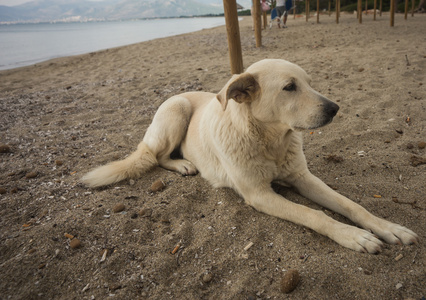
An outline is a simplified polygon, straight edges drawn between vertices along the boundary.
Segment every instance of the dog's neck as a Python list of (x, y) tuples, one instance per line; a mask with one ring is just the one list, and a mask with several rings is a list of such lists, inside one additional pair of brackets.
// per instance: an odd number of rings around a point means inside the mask
[[(250, 104), (240, 104), (232, 101), (223, 113), (225, 114), (229, 114), (229, 117), (220, 119), (218, 124), (221, 129), (227, 131), (226, 136), (231, 136), (239, 142), (231, 144), (239, 144), (240, 150), (244, 150), (249, 155), (255, 155), (260, 151), (272, 157), (278, 157), (277, 153), (285, 152), (291, 140), (291, 136), (296, 132), (288, 125), (278, 122), (265, 122), (256, 119), (251, 112)], [(231, 135), (228, 134), (232, 131)], [(222, 141), (224, 143), (228, 142)]]

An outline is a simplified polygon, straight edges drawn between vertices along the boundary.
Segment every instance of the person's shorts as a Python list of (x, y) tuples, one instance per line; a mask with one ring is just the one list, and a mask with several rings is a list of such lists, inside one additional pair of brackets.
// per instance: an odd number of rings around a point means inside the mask
[(280, 17), (284, 15), (287, 15), (288, 14), (285, 6), (277, 6), (276, 8), (278, 17)]

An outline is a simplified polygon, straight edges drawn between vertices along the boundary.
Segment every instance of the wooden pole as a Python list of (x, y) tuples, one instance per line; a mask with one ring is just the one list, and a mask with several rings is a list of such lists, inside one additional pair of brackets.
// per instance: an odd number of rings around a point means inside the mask
[(368, 16), (368, 0), (366, 0), (365, 5), (366, 16), (367, 14)]
[(253, 9), (255, 17), (254, 19), (255, 21), (254, 27), (255, 29), (255, 33), (256, 47), (260, 47), (262, 46), (261, 35), (261, 8), (260, 1), (258, 0), (253, 0)]
[(377, 0), (374, 0), (374, 20), (376, 20), (376, 14), (377, 4)]
[[(293, 11), (294, 19), (296, 19), (296, 9), (297, 11), (296, 6), (296, 1), (294, 1)], [(416, 0), (412, 0), (414, 1)]]
[(405, 17), (404, 15), (405, 20), (407, 20), (408, 8), (408, 0), (405, 0)]
[(339, 24), (340, 10), (340, 0), (336, 0), (336, 23)]
[(223, 0), (224, 7), (224, 11), (227, 33), (229, 53), (231, 68), (231, 74), (239, 74), (243, 72), (243, 65), (240, 36), (238, 20), (236, 0)]
[(329, 0), (328, 3), (328, 14), (330, 18), (331, 15), (331, 0)]
[(360, 25), (362, 22), (362, 0), (358, 0), (358, 18)]
[(414, 16), (414, 12), (415, 4), (415, 0), (412, 0), (412, 9), (411, 14), (413, 18)]
[(262, 14), (263, 18), (263, 29), (266, 29), (267, 25), (267, 12), (265, 11), (264, 10)]
[(395, 0), (391, 0), (390, 15), (391, 16), (390, 19), (390, 23), (391, 27), (393, 27), (395, 23)]
[(309, 11), (310, 7), (309, 9), (310, 0), (306, 0), (305, 5), (306, 21), (307, 22), (308, 22), (309, 16)]
[(379, 12), (380, 18), (382, 15), (382, 0), (380, 0), (380, 5)]
[(319, 23), (319, 16), (320, 12), (319, 5), (320, 1), (318, 0), (317, 1), (317, 23)]

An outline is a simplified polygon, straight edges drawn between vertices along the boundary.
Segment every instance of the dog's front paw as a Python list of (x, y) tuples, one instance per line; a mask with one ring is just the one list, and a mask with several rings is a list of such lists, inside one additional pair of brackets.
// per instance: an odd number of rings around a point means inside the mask
[(375, 235), (367, 231), (353, 226), (345, 225), (344, 228), (339, 229), (335, 237), (329, 236), (341, 245), (351, 249), (359, 252), (370, 253), (377, 253), (381, 252), (383, 244)]
[(390, 244), (403, 244), (408, 245), (418, 243), (419, 238), (418, 235), (409, 229), (403, 226), (393, 223), (387, 221), (382, 219), (378, 219), (377, 226), (374, 226), (374, 228), (371, 228), (374, 233), (385, 241)]

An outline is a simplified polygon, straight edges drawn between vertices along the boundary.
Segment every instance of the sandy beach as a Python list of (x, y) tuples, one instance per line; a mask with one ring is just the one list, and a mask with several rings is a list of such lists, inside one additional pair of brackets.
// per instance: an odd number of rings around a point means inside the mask
[[(360, 25), (354, 15), (341, 15), (340, 24), (335, 24), (335, 16), (321, 15), (320, 20), (289, 17), (287, 29), (269, 28), (262, 32), (262, 48), (256, 48), (250, 16), (240, 22), (244, 67), (264, 58), (284, 58), (299, 65), (311, 75), (314, 88), (340, 105), (340, 112), (329, 126), (304, 133), (305, 153), (311, 171), (329, 185), (376, 215), (409, 228), (420, 236), (420, 243), (412, 246), (387, 245), (379, 255), (361, 254), (345, 248), (307, 228), (260, 213), (250, 207), (231, 189), (214, 189), (199, 175), (188, 178), (158, 167), (138, 180), (129, 180), (101, 189), (89, 189), (78, 182), (82, 175), (94, 167), (124, 157), (132, 152), (142, 138), (160, 104), (172, 95), (195, 90), (218, 92), (231, 77), (225, 26), (88, 54), (51, 60), (32, 66), (0, 72), (0, 299), (424, 299), (426, 295), (426, 212), (425, 164), (426, 120), (426, 15), (417, 14), (405, 21), (402, 14), (395, 16), (395, 27), (389, 27), (389, 15), (385, 14), (374, 22), (372, 15), (364, 16)], [(347, 219), (310, 202), (288, 188), (274, 185), (276, 192), (295, 202), (320, 210), (339, 221), (351, 224)], [(297, 269), (302, 280), (291, 294), (280, 292), (280, 281), (289, 269)], [(159, 179), (166, 183), (163, 190), (153, 193), (150, 186)]]

